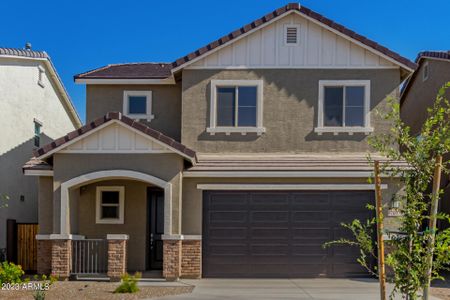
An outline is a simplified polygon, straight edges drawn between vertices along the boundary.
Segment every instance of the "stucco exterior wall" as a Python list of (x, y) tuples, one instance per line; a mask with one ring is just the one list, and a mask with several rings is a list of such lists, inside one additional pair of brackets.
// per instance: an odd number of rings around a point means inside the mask
[[(442, 85), (450, 80), (450, 61), (430, 59), (425, 58), (421, 64), (414, 81), (410, 83), (409, 91), (403, 96), (403, 103), (401, 107), (401, 117), (406, 124), (411, 127), (411, 132), (414, 134), (418, 134), (423, 123), (427, 117), (427, 108), (431, 107), (434, 103), (438, 92)], [(429, 76), (427, 80), (423, 81), (424, 62), (428, 62), (429, 70)], [(447, 96), (450, 97), (450, 91), (448, 91)]]
[[(183, 178), (183, 204), (182, 233), (188, 235), (202, 235), (202, 223), (203, 191), (197, 188), (197, 184), (216, 183), (238, 183), (243, 184), (247, 183), (270, 184), (275, 184), (279, 183), (286, 184), (367, 184), (367, 178)], [(382, 191), (383, 201), (386, 206), (384, 213), (385, 217), (385, 227), (387, 230), (392, 229), (396, 229), (398, 225), (398, 218), (394, 217), (389, 217), (387, 213), (387, 208), (394, 194), (401, 190), (401, 182), (397, 179), (384, 179), (382, 184), (388, 184), (388, 188)]]
[[(66, 181), (87, 173), (108, 170), (130, 170), (147, 174), (157, 177), (172, 184), (172, 233), (177, 234), (180, 230), (180, 215), (181, 195), (180, 172), (182, 171), (184, 164), (183, 158), (176, 154), (133, 154), (131, 157), (130, 154), (54, 154), (54, 172), (53, 195), (54, 201), (53, 224), (53, 233), (59, 233), (60, 229), (60, 212), (61, 184)], [(82, 225), (79, 219), (77, 225), (71, 220), (71, 233), (78, 228), (76, 226), (80, 229)], [(73, 211), (77, 209), (82, 209), (82, 205), (78, 203), (78, 208), (71, 203), (72, 212), (69, 214), (74, 218)], [(69, 196), (73, 196), (72, 192)]]
[[(128, 247), (128, 261), (127, 263), (129, 271), (144, 271), (146, 266), (147, 209), (147, 187), (151, 185), (142, 182), (127, 180), (107, 180), (86, 185), (76, 189), (79, 195), (78, 200), (78, 208), (77, 212), (78, 228), (77, 233), (83, 235), (87, 238), (99, 238), (104, 239), (107, 234), (129, 234)], [(125, 190), (124, 224), (96, 224), (95, 216), (96, 216), (96, 186), (124, 186)]]
[(52, 234), (53, 224), (53, 177), (39, 177), (38, 180), (39, 187), (38, 190), (38, 216), (39, 230), (39, 234)]
[[(39, 74), (39, 66), (45, 68), (42, 62), (37, 61), (20, 59), (0, 58), (0, 125), (1, 130), (0, 157), (0, 193), (10, 196), (8, 207), (0, 210), (0, 248), (5, 248), (6, 224), (6, 218), (15, 219), (19, 222), (38, 222), (38, 179), (34, 177), (27, 177), (23, 175), (21, 167), (31, 158), (33, 149), (34, 125), (33, 119), (35, 118), (43, 123), (41, 141), (42, 145), (69, 132), (75, 128), (61, 101), (62, 97), (56, 89), (49, 77), (48, 70), (42, 75), (43, 87), (38, 84)], [(23, 201), (19, 200), (21, 195), (25, 196)]]
[[(397, 95), (400, 82), (400, 71), (396, 69), (370, 70), (341, 69), (256, 69), (252, 70), (183, 70), (182, 93), (182, 134), (181, 143), (201, 153), (260, 152), (269, 152), (273, 153), (284, 152), (292, 153), (313, 152), (366, 152), (369, 148), (367, 141), (369, 137), (362, 133), (357, 133), (350, 135), (343, 133), (336, 136), (329, 134), (319, 135), (313, 131), (317, 124), (317, 115), (319, 80), (370, 80), (371, 84), (370, 102), (371, 116), (371, 125), (374, 129), (376, 134), (388, 131), (390, 124), (372, 112), (376, 109), (383, 111), (386, 107), (386, 96), (390, 94)], [(212, 79), (263, 79), (263, 125), (267, 132), (259, 136), (251, 132), (244, 136), (239, 133), (210, 135), (205, 129), (209, 126), (210, 84)]]
[(149, 122), (142, 120), (143, 123), (173, 138), (180, 142), (181, 128), (181, 84), (179, 83), (175, 85), (86, 85), (86, 118), (88, 122), (105, 115), (106, 113), (114, 111), (119, 112), (123, 112), (123, 98), (125, 90), (134, 91), (139, 90), (152, 91), (152, 112), (154, 119)]

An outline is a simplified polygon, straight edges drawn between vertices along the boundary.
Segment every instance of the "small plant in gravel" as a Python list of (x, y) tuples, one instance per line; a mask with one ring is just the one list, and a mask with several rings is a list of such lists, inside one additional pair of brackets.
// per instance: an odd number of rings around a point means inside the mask
[(7, 283), (14, 284), (23, 282), (22, 278), (25, 273), (20, 265), (16, 265), (16, 264), (5, 261), (5, 262), (0, 263), (0, 284)]
[(34, 300), (44, 300), (45, 298), (46, 292), (53, 283), (58, 280), (58, 277), (52, 275), (48, 276), (44, 274), (45, 275), (42, 275), (40, 279), (38, 275), (34, 275), (34, 280), (38, 281), (41, 280), (43, 284), (39, 285), (39, 289), (37, 289), (33, 295)]
[(140, 272), (136, 272), (134, 276), (129, 275), (128, 273), (124, 274), (121, 278), (121, 284), (115, 289), (114, 293), (135, 293), (139, 291), (139, 288), (137, 287), (137, 283), (140, 278), (141, 278), (141, 274)]

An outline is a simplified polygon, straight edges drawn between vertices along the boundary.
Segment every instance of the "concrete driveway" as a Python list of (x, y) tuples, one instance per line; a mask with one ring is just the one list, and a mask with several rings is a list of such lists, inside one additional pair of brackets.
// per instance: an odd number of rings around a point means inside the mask
[[(199, 300), (231, 299), (266, 300), (297, 299), (326, 299), (349, 300), (358, 299), (379, 300), (379, 286), (377, 281), (372, 279), (203, 279), (199, 280), (181, 280), (180, 284), (187, 284), (195, 286), (193, 293), (189, 294), (156, 298), (163, 300), (190, 300), (194, 299)], [(402, 299), (398, 297), (395, 299)]]

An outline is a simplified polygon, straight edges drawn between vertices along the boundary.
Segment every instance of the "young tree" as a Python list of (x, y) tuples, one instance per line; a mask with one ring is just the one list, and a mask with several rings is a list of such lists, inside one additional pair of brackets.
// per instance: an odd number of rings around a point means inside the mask
[[(391, 251), (387, 255), (386, 262), (393, 272), (391, 280), (395, 286), (390, 298), (399, 293), (410, 299), (419, 299), (421, 291), (426, 287), (430, 280), (441, 278), (440, 271), (449, 269), (450, 257), (450, 229), (438, 231), (430, 230), (427, 226), (430, 219), (430, 204), (434, 198), (430, 190), (433, 182), (435, 167), (443, 157), (450, 153), (450, 103), (445, 97), (445, 93), (450, 86), (450, 81), (440, 89), (433, 106), (428, 109), (428, 116), (420, 130), (420, 134), (416, 136), (411, 134), (409, 127), (404, 124), (400, 117), (400, 107), (397, 100), (393, 98), (389, 99), (389, 111), (381, 116), (391, 122), (392, 126), (389, 133), (374, 136), (370, 138), (370, 144), (376, 151), (388, 158), (381, 168), (383, 173), (399, 176), (402, 182), (403, 190), (395, 195), (397, 201), (401, 202), (398, 232), (392, 233), (387, 232), (390, 236)], [(324, 246), (331, 246), (335, 244), (345, 244), (359, 247), (361, 255), (357, 262), (377, 275), (376, 267), (372, 270), (369, 262), (376, 257), (375, 249), (377, 249), (376, 241), (371, 238), (374, 233), (375, 218), (365, 221), (355, 220), (351, 223), (342, 225), (352, 231), (355, 240), (343, 239), (330, 242)], [(449, 174), (449, 161), (444, 160), (442, 164), (442, 170), (443, 174)], [(435, 217), (450, 222), (450, 217), (441, 213)], [(439, 185), (436, 189), (436, 195), (442, 195), (442, 190)], [(407, 167), (397, 164), (400, 160), (407, 163)]]

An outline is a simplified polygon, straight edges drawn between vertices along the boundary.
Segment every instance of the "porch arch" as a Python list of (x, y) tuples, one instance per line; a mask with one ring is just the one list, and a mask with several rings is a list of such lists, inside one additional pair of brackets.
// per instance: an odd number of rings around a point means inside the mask
[(61, 200), (60, 221), (60, 235), (70, 235), (69, 228), (69, 189), (86, 183), (90, 183), (106, 179), (131, 179), (152, 184), (164, 189), (164, 234), (171, 234), (172, 230), (172, 210), (171, 208), (172, 184), (157, 177), (144, 173), (128, 170), (115, 169), (117, 170), (110, 170), (98, 171), (84, 174), (66, 181), (61, 184), (61, 195), (60, 202)]

